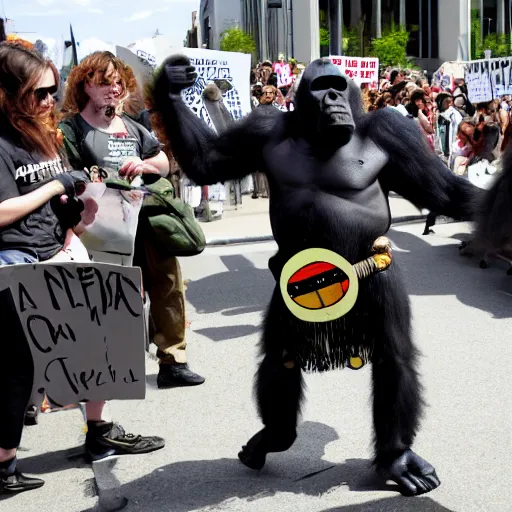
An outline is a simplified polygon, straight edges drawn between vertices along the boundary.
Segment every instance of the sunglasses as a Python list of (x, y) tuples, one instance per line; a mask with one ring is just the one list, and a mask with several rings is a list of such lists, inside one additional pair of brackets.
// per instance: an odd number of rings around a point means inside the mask
[(37, 101), (40, 102), (44, 101), (48, 96), (49, 95), (53, 97), (57, 92), (59, 87), (55, 86), (50, 86), (52, 87), (46, 87), (35, 89), (34, 94)]

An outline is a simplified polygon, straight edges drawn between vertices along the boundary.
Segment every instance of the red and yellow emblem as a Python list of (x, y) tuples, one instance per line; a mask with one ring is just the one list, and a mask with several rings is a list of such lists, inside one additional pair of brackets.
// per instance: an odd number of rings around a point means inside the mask
[(286, 263), (281, 274), (280, 287), (283, 298), (289, 310), (299, 319), (309, 322), (325, 322), (334, 320), (343, 316), (351, 310), (357, 300), (358, 290), (358, 279), (353, 266), (341, 256), (331, 251), (324, 249), (315, 248), (305, 250), (297, 254)]

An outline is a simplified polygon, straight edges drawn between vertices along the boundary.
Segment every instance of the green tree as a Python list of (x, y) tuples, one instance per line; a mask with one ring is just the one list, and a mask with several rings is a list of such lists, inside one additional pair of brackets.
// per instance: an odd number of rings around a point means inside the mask
[(499, 34), (491, 33), (486, 36), (483, 42), (482, 55), (484, 50), (490, 49), (492, 52), (491, 57), (504, 57), (510, 55), (510, 36), (503, 34)]
[(226, 30), (221, 34), (220, 49), (221, 51), (236, 52), (250, 54), (254, 57), (256, 52), (256, 43), (250, 35), (238, 27), (233, 27)]
[(476, 60), (481, 58), (485, 55), (483, 53), (482, 34), (482, 27), (480, 17), (480, 13), (479, 9), (472, 9), (471, 12), (471, 60)]
[(380, 38), (372, 39), (369, 54), (369, 56), (379, 58), (380, 65), (383, 67), (392, 66), (407, 66), (409, 63), (406, 50), (409, 39), (409, 32), (402, 27), (396, 30), (393, 26)]

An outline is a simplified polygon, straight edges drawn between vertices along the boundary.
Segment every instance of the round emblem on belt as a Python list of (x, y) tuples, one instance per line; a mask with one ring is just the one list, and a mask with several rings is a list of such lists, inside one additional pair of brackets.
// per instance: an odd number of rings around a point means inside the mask
[(341, 256), (327, 249), (312, 248), (304, 250), (291, 258), (284, 266), (281, 274), (280, 287), (285, 304), (294, 315), (301, 320), (314, 323), (332, 321), (345, 315), (351, 310), (357, 300), (358, 290), (358, 279), (352, 265)]

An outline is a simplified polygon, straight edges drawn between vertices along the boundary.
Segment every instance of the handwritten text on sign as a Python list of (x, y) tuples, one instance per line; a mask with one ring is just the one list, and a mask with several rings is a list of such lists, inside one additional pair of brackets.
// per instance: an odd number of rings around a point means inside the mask
[(377, 89), (379, 80), (379, 59), (375, 58), (347, 57), (343, 56), (331, 56), (330, 59), (335, 65), (339, 66), (343, 74), (351, 78), (359, 85), (366, 83), (372, 88)]
[(10, 289), (34, 360), (34, 389), (40, 391), (43, 387), (50, 400), (59, 405), (73, 404), (83, 400), (124, 399), (142, 399), (145, 395), (144, 326), (140, 269), (96, 263), (81, 264), (63, 263), (52, 265), (41, 264), (11, 267)]

